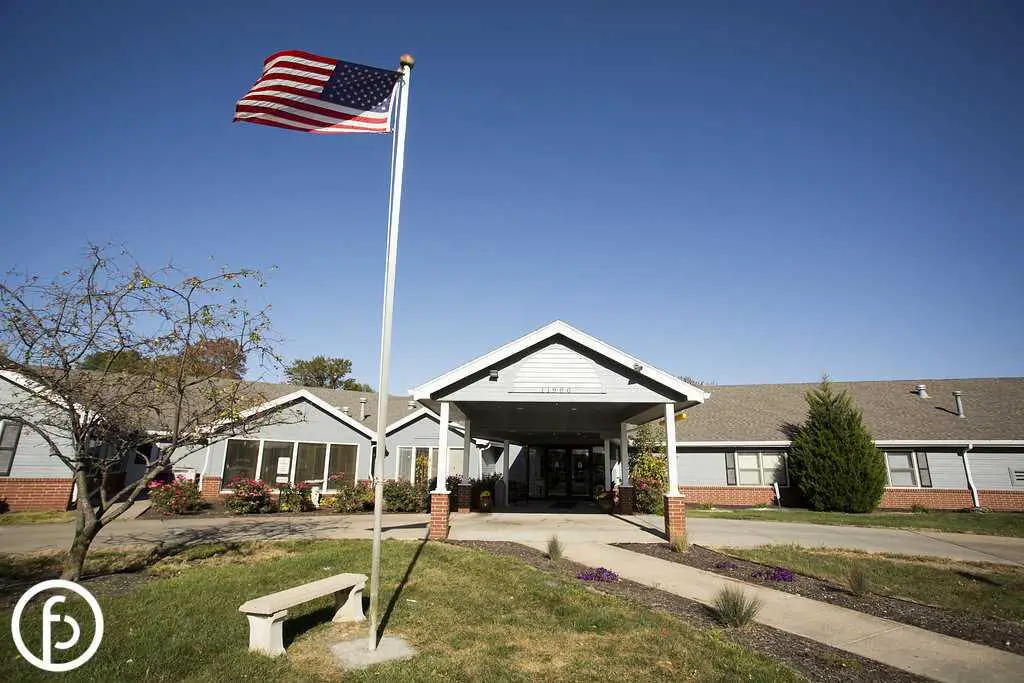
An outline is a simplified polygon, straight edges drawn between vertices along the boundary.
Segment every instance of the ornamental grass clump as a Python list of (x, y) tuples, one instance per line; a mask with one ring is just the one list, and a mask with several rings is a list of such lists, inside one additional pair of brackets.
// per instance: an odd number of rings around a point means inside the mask
[(742, 627), (753, 621), (763, 605), (760, 600), (753, 596), (748, 596), (740, 587), (729, 586), (720, 590), (716, 595), (713, 601), (713, 607), (717, 617), (723, 625), (731, 627)]
[(552, 536), (549, 540), (547, 546), (547, 555), (550, 560), (557, 561), (563, 557), (564, 546), (557, 536)]
[(794, 574), (791, 570), (777, 566), (752, 572), (751, 577), (769, 581), (786, 582), (792, 582), (794, 579)]
[(149, 496), (153, 508), (165, 515), (179, 515), (197, 512), (201, 507), (201, 496), (196, 482), (179, 475), (172, 482), (151, 481), (148, 486)]
[(862, 597), (868, 594), (871, 589), (871, 583), (868, 574), (860, 563), (854, 562), (849, 565), (847, 569), (846, 578), (848, 587), (853, 594), (858, 597)]
[(582, 581), (595, 582), (615, 582), (619, 580), (619, 576), (614, 572), (603, 567), (584, 571), (577, 574), (577, 578)]

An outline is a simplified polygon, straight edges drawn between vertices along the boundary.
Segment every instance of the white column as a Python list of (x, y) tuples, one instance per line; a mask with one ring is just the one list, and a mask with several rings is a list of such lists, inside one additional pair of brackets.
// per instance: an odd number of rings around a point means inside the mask
[(438, 449), (438, 466), (436, 486), (433, 493), (449, 493), (446, 486), (446, 481), (449, 471), (449, 462), (448, 441), (450, 422), (450, 403), (446, 401), (440, 403), (440, 415)]
[(510, 455), (510, 443), (507, 439), (504, 443), (504, 452), (502, 458), (502, 472), (503, 476), (504, 498), (505, 505), (509, 506), (509, 477)]
[(665, 403), (665, 412), (666, 455), (668, 470), (668, 495), (673, 496), (679, 496), (678, 457), (676, 447), (676, 437), (675, 408), (674, 403)]
[(468, 483), (471, 476), (472, 448), (471, 429), (470, 420), (466, 417), (464, 425), (465, 430), (464, 434), (463, 451), (463, 482)]
[(620, 426), (620, 455), (621, 487), (632, 487), (629, 469), (628, 436), (627, 423), (623, 422)]
[(604, 461), (605, 483), (605, 491), (611, 490), (612, 484), (612, 475), (611, 452), (610, 454), (611, 446), (611, 439), (604, 439)]

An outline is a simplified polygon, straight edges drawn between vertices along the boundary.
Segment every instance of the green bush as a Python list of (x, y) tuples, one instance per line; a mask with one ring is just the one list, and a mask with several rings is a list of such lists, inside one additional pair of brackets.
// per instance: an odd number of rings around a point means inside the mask
[(385, 510), (389, 512), (423, 512), (426, 508), (426, 501), (429, 497), (428, 487), (424, 485), (416, 486), (407, 481), (395, 480), (386, 480), (383, 485), (383, 494)]
[(294, 485), (283, 483), (278, 485), (279, 496), (278, 499), (278, 507), (281, 512), (307, 512), (315, 509), (312, 500), (312, 487), (310, 483), (303, 482)]
[(368, 482), (361, 481), (354, 484), (350, 481), (344, 481), (340, 477), (333, 480), (332, 487), (336, 489), (335, 493), (330, 496), (331, 500), (322, 502), (322, 507), (328, 507), (335, 512), (344, 513), (354, 513), (372, 510), (374, 503), (374, 489)]
[(860, 411), (855, 408), (846, 391), (836, 392), (826, 376), (817, 388), (805, 394), (809, 413), (804, 424), (796, 428), (789, 458), (789, 471), (795, 483), (809, 506), (814, 510), (861, 513), (872, 511), (880, 502), (887, 479), (884, 457), (874, 444), (871, 435), (864, 425)]
[(155, 480), (150, 482), (148, 486), (148, 496), (154, 509), (166, 515), (177, 515), (194, 513), (202, 507), (200, 491), (195, 481), (180, 476), (172, 481), (166, 482)]
[(275, 508), (269, 488), (263, 481), (255, 479), (237, 478), (228, 483), (234, 492), (226, 499), (225, 504), (228, 510), (237, 514), (255, 514), (273, 512)]
[(755, 597), (746, 595), (742, 588), (734, 586), (728, 586), (720, 590), (716, 595), (713, 601), (713, 607), (718, 618), (724, 625), (732, 627), (743, 627), (752, 621), (761, 609), (761, 601)]

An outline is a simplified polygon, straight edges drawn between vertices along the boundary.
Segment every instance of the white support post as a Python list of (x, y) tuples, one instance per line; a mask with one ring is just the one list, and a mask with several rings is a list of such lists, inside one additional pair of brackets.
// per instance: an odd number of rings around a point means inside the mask
[(449, 473), (449, 460), (448, 443), (450, 424), (450, 403), (446, 401), (440, 402), (440, 416), (438, 446), (438, 466), (436, 486), (433, 493), (445, 494), (450, 493), (447, 489), (447, 485), (446, 481)]
[(471, 426), (470, 421), (467, 416), (464, 422), (463, 459), (463, 483), (468, 484), (471, 477), (472, 447), (473, 447), (471, 436)]
[(676, 448), (676, 438), (675, 407), (674, 403), (665, 403), (665, 412), (666, 458), (668, 470), (668, 490), (667, 494), (670, 496), (676, 496), (680, 495), (679, 488), (678, 465), (678, 456)]
[(629, 468), (628, 435), (628, 424), (624, 422), (620, 424), (620, 463), (621, 487), (631, 487)]
[(504, 450), (502, 458), (502, 470), (504, 494), (504, 502), (507, 507), (509, 504), (509, 478), (510, 456), (510, 442), (506, 439), (504, 442)]
[(610, 491), (612, 487), (612, 474), (611, 451), (611, 439), (604, 439), (604, 454), (605, 490)]

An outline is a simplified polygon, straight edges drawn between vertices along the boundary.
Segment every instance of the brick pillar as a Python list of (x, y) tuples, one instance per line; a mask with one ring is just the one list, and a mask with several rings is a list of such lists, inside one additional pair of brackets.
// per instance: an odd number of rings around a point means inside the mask
[(431, 493), (431, 507), (428, 534), (428, 540), (443, 540), (447, 538), (449, 527), (449, 508), (450, 498), (448, 493)]
[(618, 513), (624, 515), (633, 515), (635, 511), (635, 497), (633, 487), (626, 487), (620, 486), (618, 490), (619, 492), (619, 500)]
[(461, 513), (470, 512), (471, 506), (471, 497), (472, 487), (468, 484), (459, 484), (457, 487), (457, 512)]
[(664, 495), (664, 514), (665, 534), (670, 543), (674, 543), (677, 539), (681, 539), (682, 543), (686, 544), (686, 520), (685, 499), (682, 495), (676, 496)]
[(210, 477), (208, 476), (203, 478), (201, 494), (201, 498), (205, 500), (215, 500), (219, 498), (220, 493), (222, 486), (220, 477)]

